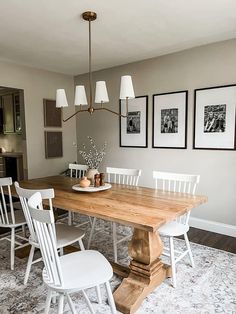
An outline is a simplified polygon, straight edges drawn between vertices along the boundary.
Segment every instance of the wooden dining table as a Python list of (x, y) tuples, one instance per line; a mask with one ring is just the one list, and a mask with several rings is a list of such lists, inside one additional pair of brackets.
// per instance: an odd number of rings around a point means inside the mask
[(133, 227), (133, 234), (128, 249), (131, 260), (128, 273), (114, 293), (114, 297), (117, 309), (123, 313), (133, 313), (137, 311), (145, 297), (164, 281), (167, 277), (171, 277), (171, 267), (163, 263), (160, 257), (163, 250), (163, 244), (158, 232), (158, 228), (164, 224), (175, 219), (207, 201), (207, 196), (196, 196), (180, 193), (167, 192), (145, 187), (136, 187), (116, 184), (112, 184), (111, 189), (94, 193), (78, 192), (73, 190), (72, 186), (78, 183), (79, 179), (60, 176), (52, 176), (19, 182), (22, 187), (31, 189), (54, 188), (55, 192), (55, 198), (53, 201), (53, 205), (58, 208), (90, 216), (95, 217)]

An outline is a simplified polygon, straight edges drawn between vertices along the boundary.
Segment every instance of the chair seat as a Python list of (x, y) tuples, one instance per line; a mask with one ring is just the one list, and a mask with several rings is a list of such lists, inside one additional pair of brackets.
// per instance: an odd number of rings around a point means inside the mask
[[(67, 225), (59, 223), (56, 223), (55, 225), (57, 241), (57, 248), (62, 248), (66, 246), (70, 245), (78, 241), (78, 239), (83, 238), (85, 234), (81, 229)], [(29, 238), (29, 243), (34, 246), (39, 248), (39, 243), (32, 239), (31, 235)]]
[(86, 250), (65, 255), (60, 257), (60, 262), (62, 271), (62, 275), (64, 283), (62, 287), (60, 287), (53, 285), (48, 282), (48, 279), (45, 268), (43, 271), (43, 279), (46, 285), (51, 288), (58, 291), (65, 291), (69, 292), (82, 290), (99, 285), (103, 283), (107, 282), (112, 278), (113, 274), (112, 268), (110, 264), (104, 256), (100, 253), (96, 251), (92, 250)]
[(0, 226), (3, 227), (9, 228), (14, 227), (21, 226), (26, 224), (26, 222), (24, 214), (22, 210), (15, 210), (14, 213), (15, 218), (15, 222), (13, 225), (12, 220), (11, 214), (9, 211), (8, 214), (9, 224), (1, 224), (1, 223), (0, 221)]
[(175, 237), (176, 236), (180, 236), (188, 232), (189, 230), (189, 226), (184, 224), (182, 224), (176, 221), (172, 221), (160, 227), (158, 230), (160, 234), (160, 235), (167, 236), (171, 236)]
[(58, 224), (55, 224), (56, 233), (57, 241), (57, 247), (60, 248), (75, 243), (79, 238), (83, 238), (85, 234), (82, 230), (76, 227), (71, 226), (64, 224), (56, 223)]

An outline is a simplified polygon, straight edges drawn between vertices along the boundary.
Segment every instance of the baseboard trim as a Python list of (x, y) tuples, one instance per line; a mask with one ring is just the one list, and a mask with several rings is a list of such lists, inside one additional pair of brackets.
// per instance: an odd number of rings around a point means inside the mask
[(236, 237), (236, 226), (231, 225), (217, 222), (213, 221), (206, 220), (198, 218), (192, 217), (190, 217), (189, 224), (191, 226), (196, 228), (213, 232), (230, 236), (235, 237)]

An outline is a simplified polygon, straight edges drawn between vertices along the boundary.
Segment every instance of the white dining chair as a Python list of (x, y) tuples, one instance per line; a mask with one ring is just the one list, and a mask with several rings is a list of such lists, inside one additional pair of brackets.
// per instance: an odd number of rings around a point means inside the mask
[(89, 309), (90, 313), (96, 314), (93, 307), (85, 291), (85, 289), (96, 287), (102, 284), (105, 284), (110, 307), (113, 314), (117, 313), (109, 281), (113, 275), (113, 271), (111, 266), (104, 256), (99, 252), (91, 250), (86, 250), (65, 255), (59, 257), (58, 255), (56, 243), (57, 243), (53, 213), (52, 211), (43, 210), (41, 193), (37, 193), (30, 197), (28, 202), (36, 233), (39, 243), (44, 263), (43, 276), (43, 280), (47, 287), (48, 291), (44, 313), (48, 313), (53, 295), (54, 294), (59, 295), (58, 314), (62, 314), (64, 306), (64, 299), (66, 296), (71, 312), (73, 313), (77, 313), (73, 302), (70, 296), (70, 293), (74, 293), (81, 290)]
[[(165, 224), (159, 228), (158, 232), (162, 236), (169, 238), (169, 247), (164, 247), (163, 255), (170, 257), (170, 261), (172, 270), (172, 281), (173, 287), (176, 287), (176, 263), (178, 262), (188, 254), (192, 267), (194, 267), (194, 262), (192, 253), (190, 245), (187, 234), (189, 230), (189, 224), (190, 210), (186, 214), (181, 216), (175, 220)], [(167, 172), (153, 171), (153, 177), (155, 181), (155, 187), (156, 189), (160, 188), (163, 192), (165, 191), (169, 191), (185, 193), (193, 195), (195, 194), (196, 188), (200, 180), (200, 175), (179, 174)], [(186, 245), (186, 249), (182, 252), (175, 250), (174, 245), (174, 238), (179, 236), (184, 236), (185, 241)]]
[[(86, 174), (87, 169), (88, 171), (88, 166), (86, 165), (70, 163), (69, 165), (70, 173), (70, 177), (73, 178), (71, 177), (77, 178), (81, 178), (85, 176)], [(71, 225), (72, 225), (75, 219), (75, 213), (71, 211), (68, 211), (68, 224)], [(88, 221), (84, 221), (84, 222), (76, 225), (79, 227), (83, 225), (89, 223), (92, 227), (92, 221), (91, 217), (88, 217)]]
[[(53, 214), (53, 207), (52, 200), (54, 197), (54, 189), (45, 189), (39, 190), (25, 189), (20, 187), (18, 182), (15, 182), (15, 188), (20, 200), (23, 211), (27, 222), (28, 228), (30, 233), (29, 242), (31, 244), (31, 248), (29, 256), (26, 270), (24, 280), (24, 284), (27, 284), (31, 268), (32, 265), (42, 260), (41, 258), (33, 260), (35, 251), (35, 248), (39, 248), (39, 244), (36, 236), (35, 231), (29, 209), (28, 204), (28, 200), (31, 196), (37, 192), (40, 192), (41, 198), (48, 201), (50, 210)], [(63, 255), (63, 248), (76, 242), (78, 242), (81, 250), (84, 250), (84, 247), (82, 239), (85, 235), (83, 231), (76, 227), (70, 226), (66, 224), (60, 223), (56, 223), (55, 228), (57, 236), (57, 241), (56, 245), (59, 250)]]
[(81, 178), (84, 176), (85, 176), (87, 169), (88, 171), (88, 166), (86, 165), (70, 163), (69, 165), (70, 173), (70, 177)]
[[(0, 178), (0, 190), (1, 194), (0, 209), (0, 228), (11, 228), (11, 237), (6, 236), (1, 238), (0, 240), (7, 240), (11, 242), (10, 257), (10, 264), (11, 270), (14, 270), (15, 251), (28, 245), (29, 245), (28, 241), (25, 237), (18, 234), (17, 232), (19, 227), (22, 229), (23, 235), (25, 235), (25, 227), (27, 223), (23, 213), (22, 209), (15, 210), (13, 201), (12, 200), (11, 190), (12, 182), (12, 178), (8, 177), (4, 178)], [(7, 203), (4, 192), (4, 188), (7, 189), (8, 198), (9, 200), (9, 205)], [(16, 240), (17, 237), (20, 241)]]
[[(127, 169), (121, 168), (107, 167), (106, 170), (108, 183), (114, 183), (132, 186), (138, 186), (139, 179), (141, 175), (141, 170), (139, 169)], [(118, 240), (117, 237), (117, 223), (113, 222), (111, 223), (112, 227), (112, 237), (113, 243), (114, 261), (117, 262), (117, 245), (126, 240), (131, 236), (125, 236)], [(94, 232), (97, 219), (98, 218), (94, 217), (90, 234), (88, 242), (88, 248), (90, 248), (91, 243)]]

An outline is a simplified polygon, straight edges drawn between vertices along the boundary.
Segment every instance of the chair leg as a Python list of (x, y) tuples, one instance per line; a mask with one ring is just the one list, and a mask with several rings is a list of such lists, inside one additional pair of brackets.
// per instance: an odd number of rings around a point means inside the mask
[(113, 222), (112, 225), (113, 241), (113, 245), (114, 259), (115, 263), (117, 263), (117, 232), (116, 223)]
[(68, 211), (68, 225), (72, 225), (73, 222), (72, 219), (73, 221), (72, 216), (72, 212), (70, 211)]
[(47, 299), (46, 300), (45, 309), (44, 313), (47, 314), (49, 313), (50, 307), (52, 296), (52, 290), (48, 290)]
[(100, 286), (98, 286), (100, 285), (96, 286), (96, 291), (98, 302), (98, 304), (102, 304), (102, 300)]
[(14, 270), (14, 266), (15, 252), (15, 228), (12, 228), (11, 233), (11, 245), (10, 260), (11, 270)]
[(24, 279), (24, 285), (26, 285), (27, 284), (30, 272), (33, 259), (34, 255), (35, 248), (33, 244), (31, 247), (31, 248), (27, 264), (27, 266)]
[(117, 312), (114, 300), (111, 289), (110, 284), (109, 282), (106, 282), (105, 285), (108, 297), (108, 301), (111, 308), (111, 310), (112, 314), (116, 314)]
[(82, 239), (81, 238), (78, 240), (80, 248), (81, 251), (85, 250), (85, 249)]
[(68, 301), (69, 306), (71, 310), (72, 314), (77, 314), (74, 304), (69, 294), (66, 294)]
[(63, 314), (64, 304), (64, 294), (60, 294), (58, 308), (58, 314)]
[(192, 253), (190, 244), (188, 238), (187, 233), (185, 233), (184, 236), (186, 244), (187, 250), (188, 250), (188, 254), (190, 259), (191, 264), (193, 268), (195, 267), (195, 263), (194, 262)]
[(93, 221), (91, 217), (89, 215), (89, 221), (92, 228), (93, 225)]
[(52, 303), (55, 304), (56, 304), (57, 300), (58, 293), (57, 295), (56, 291), (54, 294), (53, 292), (52, 299)]
[(94, 314), (95, 314), (95, 312), (89, 299), (87, 295), (83, 289), (82, 291), (83, 295), (85, 299), (91, 313)]
[(176, 286), (176, 270), (175, 261), (174, 248), (174, 244), (173, 237), (171, 237), (169, 238), (170, 248), (170, 257), (171, 261), (172, 277), (172, 282), (174, 289)]
[(93, 235), (96, 223), (96, 219), (97, 221), (96, 217), (94, 217), (91, 230), (90, 233), (88, 242), (87, 249), (91, 248), (90, 247)]

